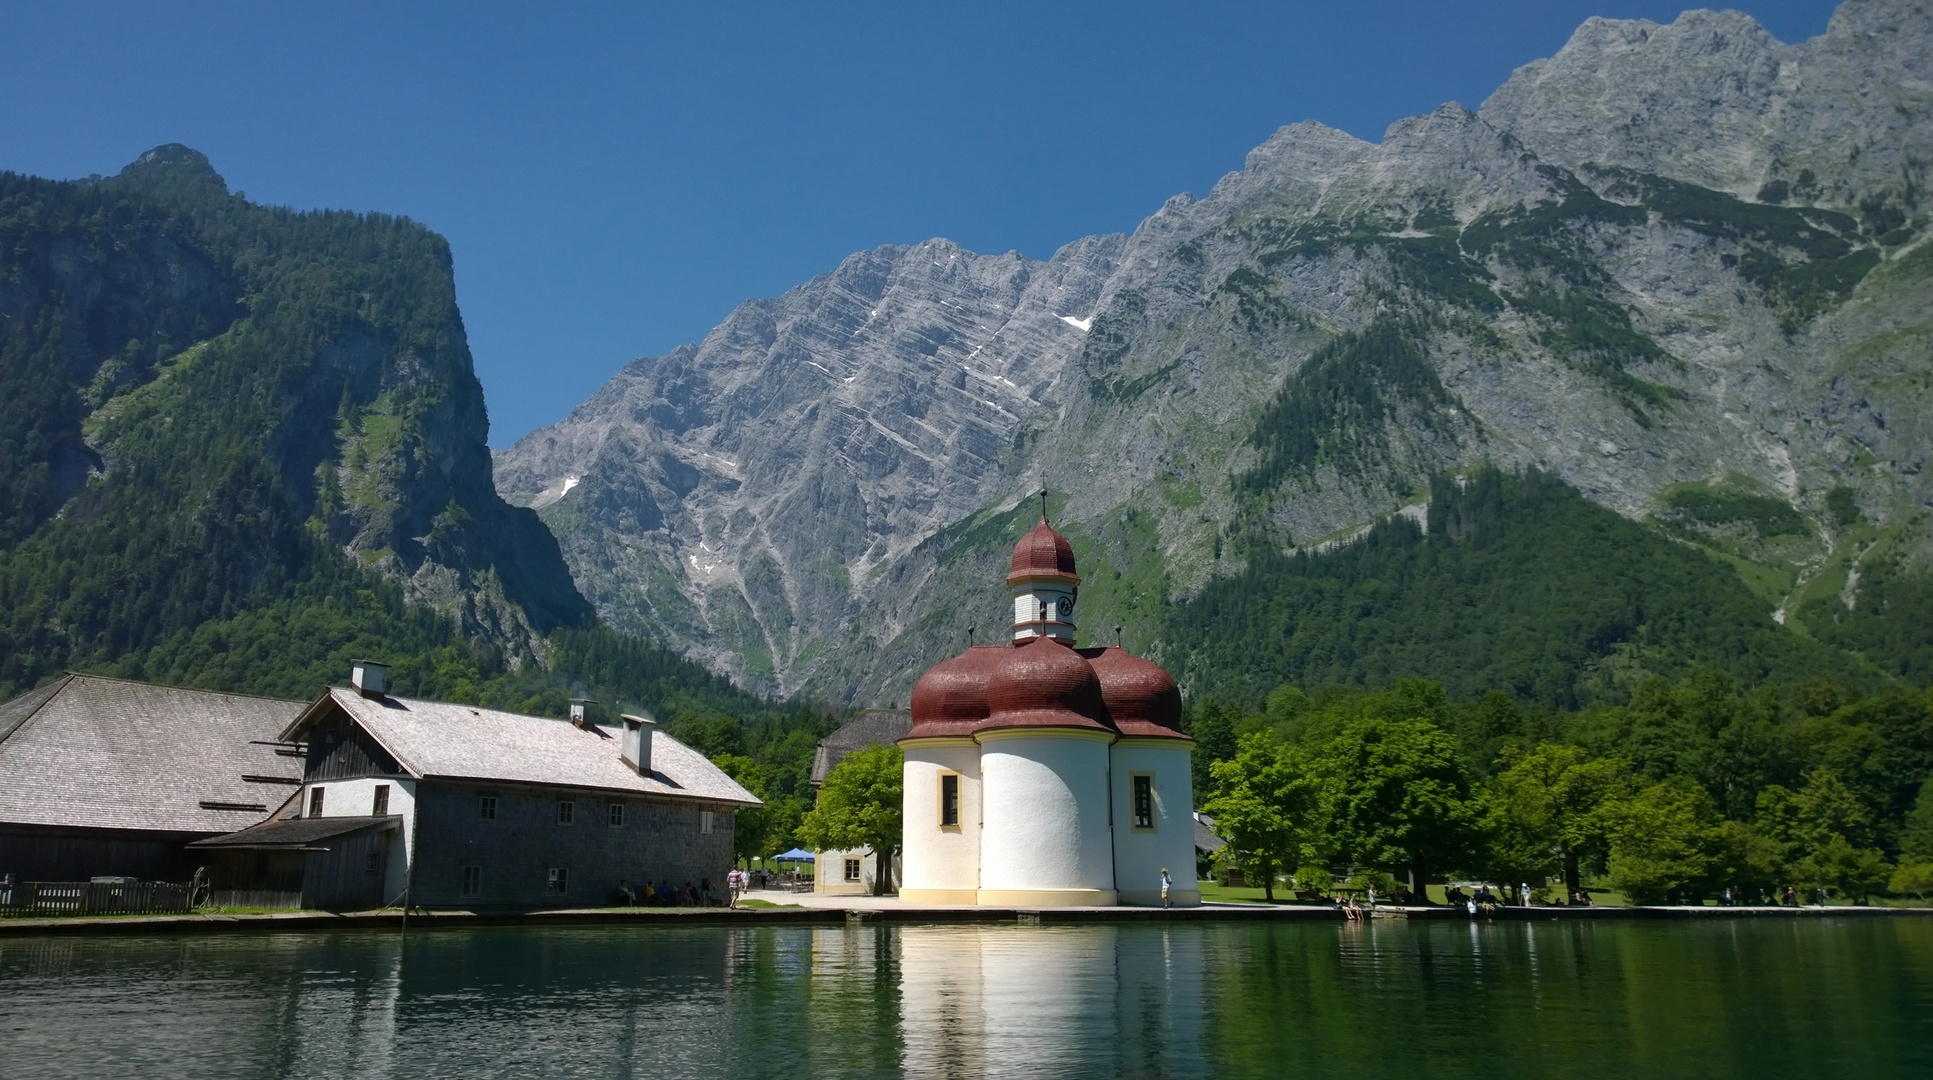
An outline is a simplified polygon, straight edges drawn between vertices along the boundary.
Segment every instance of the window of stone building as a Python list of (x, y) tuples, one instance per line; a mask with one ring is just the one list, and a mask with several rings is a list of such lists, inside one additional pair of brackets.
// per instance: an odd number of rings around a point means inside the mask
[(390, 788), (389, 784), (379, 784), (374, 787), (371, 816), (386, 816), (388, 812)]
[(547, 892), (562, 894), (567, 893), (568, 871), (564, 868), (549, 868), (547, 876)]
[(481, 889), (481, 866), (467, 865), (461, 868), (461, 895), (468, 897), (474, 897), (480, 895)]
[(325, 788), (318, 786), (312, 788), (310, 794), (308, 816), (313, 818), (322, 816), (323, 810)]
[(1137, 773), (1131, 775), (1132, 807), (1132, 829), (1152, 832), (1155, 828), (1153, 778), (1151, 774)]
[(569, 800), (559, 800), (557, 804), (557, 823), (562, 826), (568, 826), (573, 824), (574, 816), (574, 802)]
[(860, 882), (862, 878), (862, 858), (844, 858), (844, 881), (849, 882)]
[(714, 829), (714, 811), (705, 810), (700, 812), (700, 832), (704, 835), (709, 835), (713, 833)]
[(497, 797), (493, 795), (482, 795), (479, 799), (479, 817), (483, 820), (495, 820), (497, 815)]
[(940, 782), (939, 789), (939, 824), (941, 828), (958, 828), (960, 824), (960, 776), (956, 773), (942, 773), (939, 778)]
[(619, 802), (611, 802), (608, 807), (608, 826), (615, 828), (623, 827), (624, 822), (624, 804)]

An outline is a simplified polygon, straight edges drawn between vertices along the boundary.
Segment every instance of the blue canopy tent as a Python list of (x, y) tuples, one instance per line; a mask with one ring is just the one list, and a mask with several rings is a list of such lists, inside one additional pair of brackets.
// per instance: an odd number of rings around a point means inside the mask
[(772, 862), (816, 862), (816, 857), (813, 853), (797, 848), (791, 850), (773, 857)]

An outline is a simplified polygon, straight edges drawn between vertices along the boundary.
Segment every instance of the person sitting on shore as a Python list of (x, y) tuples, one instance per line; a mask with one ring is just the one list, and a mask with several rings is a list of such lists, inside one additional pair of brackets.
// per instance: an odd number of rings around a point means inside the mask
[(702, 906), (710, 906), (711, 902), (712, 886), (709, 877), (702, 877), (699, 886), (699, 901)]
[(628, 879), (621, 879), (617, 891), (622, 904), (627, 907), (636, 905), (636, 896), (633, 889), (628, 885)]

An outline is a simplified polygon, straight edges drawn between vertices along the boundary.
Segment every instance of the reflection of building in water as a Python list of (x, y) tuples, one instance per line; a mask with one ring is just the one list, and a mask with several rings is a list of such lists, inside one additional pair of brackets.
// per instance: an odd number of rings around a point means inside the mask
[(911, 731), (899, 742), (904, 751), (902, 898), (910, 902), (1039, 906), (1160, 902), (1162, 872), (1173, 875), (1172, 903), (1197, 905), (1189, 738), (1179, 730), (1180, 698), (1175, 682), (1161, 668), (1117, 646), (1074, 649), (1074, 606), (1080, 582), (1070, 544), (1043, 520), (1015, 547), (1007, 580), (1014, 597), (1014, 622), (1009, 644), (974, 647), (927, 670), (913, 690)]
[(1189, 926), (1089, 926), (1059, 930), (1019, 927), (918, 927), (900, 931), (901, 1069), (907, 1075), (951, 1077), (1017, 1075), (1080, 1075), (1181, 1076), (1199, 1074), (1203, 1068), (1202, 928)]

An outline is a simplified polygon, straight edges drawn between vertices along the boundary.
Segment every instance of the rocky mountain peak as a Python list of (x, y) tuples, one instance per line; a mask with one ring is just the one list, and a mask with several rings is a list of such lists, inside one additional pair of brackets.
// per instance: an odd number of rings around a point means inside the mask
[(1922, 169), (1933, 148), (1923, 9), (1900, 0), (1854, 0), (1821, 39), (1787, 46), (1738, 13), (1689, 12), (1670, 24), (1593, 19), (1556, 56), (1523, 67), (1476, 112), (1455, 103), (1391, 125), (1378, 145), (1312, 121), (1282, 127), (1202, 199), (1174, 196), (1130, 234), (1076, 240), (1045, 261), (972, 253), (943, 240), (862, 252), (783, 296), (741, 304), (701, 344), (630, 364), (572, 416), (496, 455), (498, 489), (512, 502), (537, 507), (559, 537), (577, 583), (608, 620), (655, 635), (762, 690), (808, 689), (836, 701), (892, 700), (943, 644), (1000, 621), (997, 598), (977, 588), (1012, 544), (1009, 510), (1045, 485), (1084, 558), (1083, 608), (1091, 625), (1125, 625), (1159, 656), (1161, 615), (1261, 548), (1331, 549), (1413, 500), (1447, 469), (1539, 468), (1627, 517), (1651, 516), (1687, 489), (1777, 502), (1809, 524), (1732, 557), (1765, 560), (1768, 612), (1844, 555), (1825, 492), (1873, 522), (1912, 522), (1933, 502), (1918, 421), (1933, 405), (1904, 373), (1928, 365)]
[(1900, 181), (1904, 140), (1925, 140), (1933, 103), (1926, 73), (1933, 64), (1933, 19), (1917, 0), (1852, 0), (1837, 11), (1826, 35), (1798, 45), (1783, 44), (1748, 16), (1732, 11), (1688, 11), (1666, 26), (1643, 20), (1589, 19), (1555, 56), (1524, 65), (1484, 104), (1480, 113), (1547, 161), (1573, 169), (1590, 164), (1636, 169), (1751, 198), (1766, 184), (1809, 170), (1816, 176), (1839, 173), (1847, 201)]

